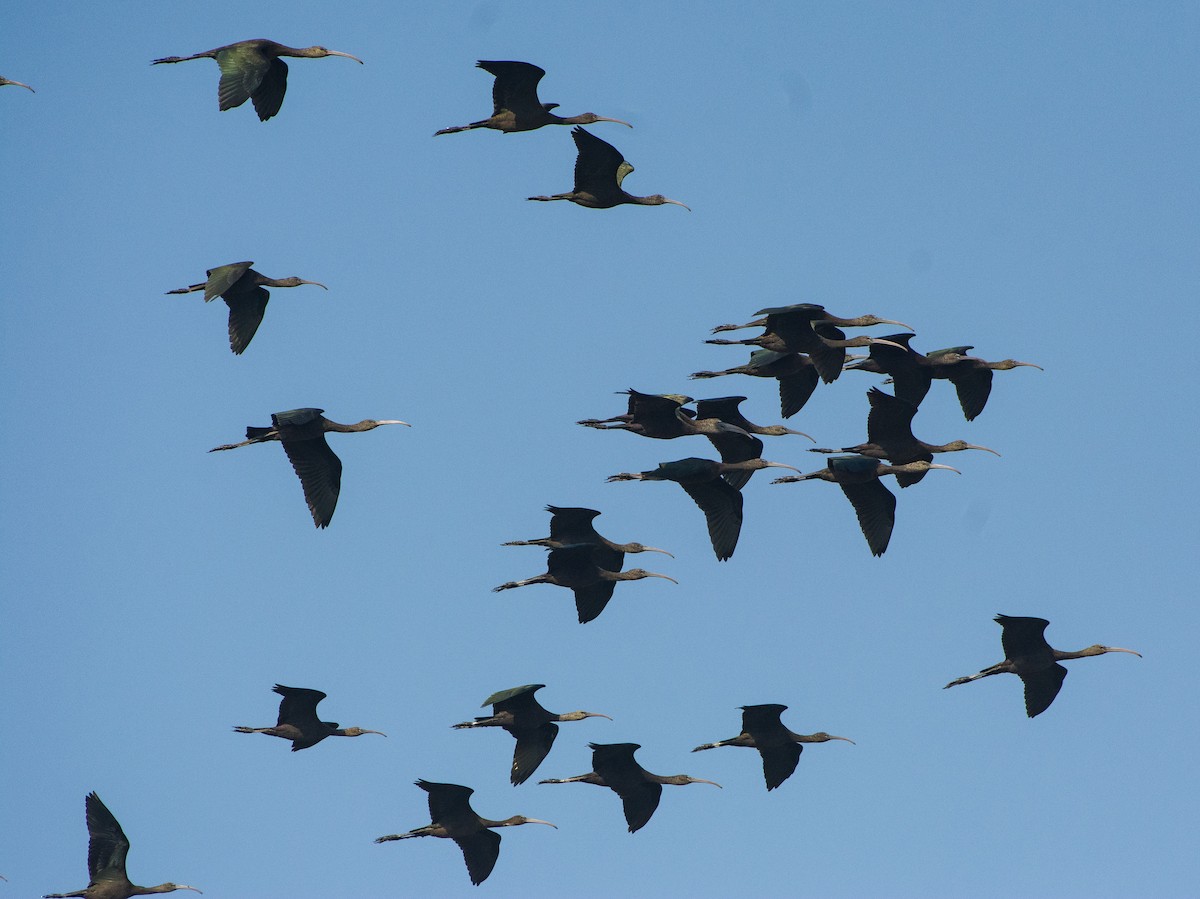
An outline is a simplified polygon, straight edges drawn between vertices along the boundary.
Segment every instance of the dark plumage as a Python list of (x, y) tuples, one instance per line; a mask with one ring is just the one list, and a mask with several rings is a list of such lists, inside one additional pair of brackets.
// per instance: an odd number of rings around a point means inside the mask
[(994, 620), (1002, 626), (1002, 644), (1005, 654), (1005, 660), (974, 675), (959, 678), (947, 684), (947, 688), (1001, 673), (1015, 673), (1023, 680), (1027, 715), (1031, 718), (1043, 713), (1055, 699), (1068, 672), (1057, 662), (1104, 654), (1110, 652), (1123, 652), (1141, 656), (1137, 651), (1097, 644), (1076, 652), (1065, 652), (1052, 648), (1045, 639), (1044, 632), (1049, 622), (1041, 618), (1008, 616), (999, 613)]
[(342, 424), (323, 418), (323, 409), (301, 408), (273, 414), (271, 428), (251, 426), (246, 429), (247, 441), (215, 447), (210, 452), (230, 450), (258, 443), (277, 441), (281, 443), (301, 483), (306, 502), (317, 528), (328, 527), (337, 504), (341, 486), (342, 463), (329, 447), (324, 436), (326, 432), (353, 433), (371, 430), (381, 425), (396, 424), (409, 426), (407, 422), (396, 420), (364, 420), (354, 424)]
[(765, 780), (768, 791), (780, 786), (795, 770), (805, 743), (815, 743), (839, 740), (854, 743), (850, 739), (821, 732), (809, 735), (798, 734), (789, 730), (781, 723), (781, 714), (788, 706), (777, 704), (741, 706), (743, 713), (742, 731), (737, 737), (697, 746), (693, 752), (728, 746), (755, 748), (761, 755)]
[(560, 104), (540, 102), (536, 88), (546, 72), (539, 67), (528, 62), (479, 60), (476, 66), (496, 77), (493, 86), (493, 113), (491, 117), (462, 126), (445, 128), (435, 132), (435, 136), (482, 128), (508, 133), (534, 130), (547, 125), (581, 125), (604, 121), (623, 124), (632, 128), (628, 122), (596, 115), (590, 112), (565, 118), (550, 112)]
[(224, 111), (241, 105), (251, 99), (259, 119), (264, 122), (279, 113), (287, 87), (288, 65), (279, 57), (316, 58), (338, 56), (352, 59), (362, 64), (362, 60), (349, 54), (316, 46), (305, 48), (292, 48), (267, 39), (252, 39), (234, 43), (185, 57), (169, 57), (153, 60), (152, 64), (167, 64), (203, 58), (212, 58), (217, 61), (221, 71), (218, 95), (220, 111)]
[(234, 731), (241, 733), (262, 733), (292, 741), (292, 752), (313, 746), (330, 736), (354, 737), (369, 733), (387, 736), (381, 732), (355, 727), (340, 729), (338, 723), (322, 721), (317, 716), (316, 705), (328, 695), (315, 689), (288, 687), (276, 683), (272, 690), (283, 697), (280, 703), (277, 724), (273, 727), (234, 726)]
[(555, 784), (579, 782), (611, 788), (621, 798), (629, 832), (635, 832), (647, 824), (659, 805), (663, 784), (682, 785), (694, 783), (704, 783), (721, 786), (715, 782), (684, 775), (663, 776), (650, 773), (634, 760), (634, 753), (641, 745), (632, 743), (606, 744), (589, 743), (593, 753), (593, 772), (564, 779), (548, 779), (538, 782), (544, 784)]
[(556, 827), (551, 822), (517, 815), (500, 821), (481, 818), (470, 806), (469, 798), (475, 790), (461, 785), (418, 780), (414, 783), (427, 793), (431, 824), (405, 833), (383, 836), (376, 839), (376, 843), (428, 836), (453, 839), (462, 851), (472, 884), (478, 885), (489, 877), (498, 859), (501, 837), (489, 829), (533, 823)]
[(217, 267), (207, 271), (207, 281), (186, 287), (168, 291), (167, 294), (184, 294), (203, 290), (205, 303), (219, 296), (225, 301), (229, 309), (228, 328), (230, 347), (234, 354), (241, 354), (248, 346), (262, 322), (269, 299), (268, 287), (294, 287), (307, 284), (328, 288), (319, 282), (309, 281), (293, 276), (281, 279), (271, 279), (252, 269), (253, 262), (247, 261)]
[(575, 165), (574, 190), (554, 195), (533, 196), (526, 199), (538, 201), (568, 200), (579, 205), (590, 208), (605, 209), (624, 204), (645, 205), (674, 204), (690, 210), (686, 205), (658, 194), (642, 197), (632, 195), (622, 189), (623, 178), (635, 170), (614, 146), (586, 132), (582, 127), (574, 127), (572, 133), (578, 152)]
[(534, 695), (545, 684), (530, 684), (498, 692), (488, 697), (481, 705), (493, 705), (493, 715), (477, 717), (472, 721), (453, 725), (455, 729), (486, 727), (501, 727), (516, 739), (510, 778), (513, 785), (524, 783), (537, 769), (548, 754), (558, 734), (558, 722), (581, 720), (588, 717), (602, 717), (612, 720), (610, 716), (600, 713), (577, 711), (560, 714), (552, 713), (541, 706)]
[(168, 882), (152, 887), (139, 886), (130, 881), (126, 872), (126, 859), (130, 844), (120, 825), (94, 791), (85, 798), (86, 819), (89, 835), (88, 870), (90, 881), (86, 888), (64, 894), (46, 894), (44, 899), (65, 899), (70, 896), (85, 899), (128, 899), (133, 896), (164, 893), (181, 890), (201, 891), (194, 887)]

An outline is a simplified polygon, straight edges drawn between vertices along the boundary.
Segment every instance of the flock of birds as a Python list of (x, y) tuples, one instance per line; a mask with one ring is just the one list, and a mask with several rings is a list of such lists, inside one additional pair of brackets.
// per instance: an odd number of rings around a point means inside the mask
[[(835, 382), (845, 370), (886, 376), (895, 393), (870, 387), (866, 442), (851, 446), (808, 450), (827, 455), (825, 467), (805, 474), (793, 465), (764, 460), (762, 436), (811, 436), (782, 425), (755, 425), (740, 413), (741, 395), (697, 400), (682, 394), (647, 394), (629, 388), (627, 411), (609, 418), (580, 420), (580, 425), (661, 440), (704, 435), (721, 459), (690, 457), (661, 463), (653, 470), (613, 474), (608, 481), (674, 481), (704, 513), (713, 552), (721, 562), (733, 557), (743, 522), (743, 489), (756, 470), (777, 466), (798, 472), (771, 483), (823, 480), (838, 484), (854, 509), (872, 555), (886, 552), (895, 524), (896, 498), (881, 479), (894, 474), (901, 489), (918, 484), (929, 470), (958, 470), (932, 461), (936, 454), (968, 450), (997, 451), (961, 440), (935, 445), (914, 437), (911, 424), (934, 379), (953, 384), (966, 421), (974, 421), (989, 400), (994, 372), (1036, 364), (1008, 359), (992, 363), (970, 355), (970, 345), (923, 353), (911, 348), (911, 326), (872, 315), (840, 319), (814, 303), (762, 309), (750, 323), (717, 325), (713, 334), (761, 327), (759, 336), (738, 340), (716, 337), (707, 343), (753, 347), (748, 363), (720, 371), (697, 371), (692, 380), (736, 374), (777, 380), (782, 417), (791, 418), (805, 405), (819, 384)], [(577, 150), (574, 190), (529, 200), (567, 200), (585, 207), (684, 204), (658, 195), (639, 197), (622, 190), (623, 179), (634, 170), (617, 149), (578, 126), (600, 122), (632, 124), (590, 113), (561, 118), (536, 95), (544, 70), (523, 61), (480, 61), (477, 66), (494, 76), (492, 116), (466, 125), (441, 129), (437, 136), (480, 128), (519, 133), (550, 125), (570, 125)], [(547, 572), (496, 586), (496, 592), (538, 583), (572, 589), (579, 623), (591, 622), (605, 610), (618, 582), (653, 577), (677, 582), (667, 575), (623, 566), (626, 553), (672, 553), (639, 543), (614, 543), (593, 527), (598, 510), (550, 506), (550, 536), (507, 543), (547, 549)], [(216, 452), (277, 440), (294, 468), (316, 527), (329, 527), (339, 497), (342, 465), (324, 435), (360, 432), (403, 421), (370, 419), (346, 426), (325, 418), (321, 409), (303, 408), (273, 413), (271, 427), (248, 426), (245, 441), (213, 448)], [(219, 108), (226, 111), (250, 101), (262, 122), (279, 113), (286, 89), (288, 67), (282, 58), (358, 57), (321, 47), (293, 48), (262, 39), (243, 41), (188, 56), (156, 59), (156, 65), (211, 57), (220, 66)], [(1002, 662), (948, 683), (947, 688), (1001, 673), (1015, 673), (1023, 680), (1028, 717), (1039, 715), (1053, 702), (1067, 673), (1063, 660), (1134, 650), (1097, 644), (1073, 653), (1053, 649), (1045, 640), (1046, 619), (998, 615), (1005, 658)], [(378, 843), (428, 836), (452, 839), (462, 850), (472, 884), (483, 883), (498, 861), (500, 838), (493, 828), (550, 822), (518, 815), (502, 820), (483, 819), (470, 806), (471, 787), (418, 779), (415, 784), (427, 794), (431, 824), (376, 839)], [(529, 684), (497, 692), (483, 702), (492, 712), (452, 726), (456, 729), (500, 727), (516, 739), (509, 781), (524, 784), (550, 754), (560, 723), (610, 715), (587, 711), (549, 713), (534, 696), (545, 684)], [(636, 743), (592, 743), (592, 771), (576, 776), (541, 780), (542, 784), (583, 783), (610, 788), (620, 797), (629, 832), (644, 828), (659, 804), (663, 785), (720, 784), (685, 774), (666, 776), (650, 773), (635, 760)], [(46, 895), (50, 898), (114, 899), (197, 888), (170, 882), (151, 887), (135, 886), (125, 873), (129, 839), (95, 792), (85, 797), (90, 885), (74, 892)], [(210, 268), (205, 281), (169, 293), (203, 292), (205, 302), (221, 297), (229, 307), (228, 335), (233, 354), (244, 353), (263, 320), (271, 288), (324, 284), (295, 277), (271, 279), (255, 271), (249, 261)], [(804, 744), (853, 740), (820, 732), (805, 736), (782, 724), (783, 704), (743, 705), (741, 731), (734, 737), (696, 746), (695, 753), (731, 745), (759, 751), (767, 790), (776, 790), (795, 770)], [(310, 748), (330, 736), (354, 737), (383, 732), (322, 721), (316, 712), (322, 691), (278, 685), (273, 690), (282, 697), (274, 727), (236, 726), (238, 733), (261, 733), (291, 741), (292, 752)], [(848, 339), (842, 329), (886, 324), (907, 328), (906, 333)], [(848, 356), (849, 348), (867, 348), (868, 356)], [(1, 77), (0, 83), (33, 88)]]

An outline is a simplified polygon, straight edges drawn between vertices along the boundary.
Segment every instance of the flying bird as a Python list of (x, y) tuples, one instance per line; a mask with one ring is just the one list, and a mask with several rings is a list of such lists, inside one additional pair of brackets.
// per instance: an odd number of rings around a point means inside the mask
[(690, 210), (685, 204), (658, 194), (642, 197), (631, 195), (622, 188), (623, 179), (636, 169), (627, 162), (616, 148), (577, 126), (571, 131), (578, 150), (574, 177), (575, 185), (572, 191), (554, 195), (529, 197), (528, 200), (543, 201), (566, 200), (590, 208), (605, 209), (624, 204), (647, 205), (674, 204)]
[(993, 619), (1002, 626), (1001, 642), (1006, 656), (1004, 660), (973, 675), (959, 678), (947, 684), (948, 688), (997, 674), (1016, 673), (1024, 683), (1025, 704), (1028, 717), (1033, 718), (1045, 711), (1055, 699), (1068, 672), (1059, 662), (1114, 652), (1122, 652), (1142, 656), (1134, 650), (1097, 644), (1078, 651), (1066, 652), (1052, 648), (1045, 639), (1044, 632), (1050, 622), (1042, 618), (998, 615)]
[(862, 531), (873, 555), (880, 556), (886, 551), (895, 523), (896, 498), (881, 482), (882, 477), (889, 474), (910, 473), (924, 473), (931, 469), (942, 469), (960, 472), (949, 466), (920, 461), (899, 465), (890, 465), (866, 456), (829, 456), (826, 468), (810, 473), (775, 479), (772, 483), (793, 483), (813, 479), (819, 479), (837, 483), (854, 508)]
[(274, 441), (281, 443), (302, 485), (305, 498), (317, 528), (326, 528), (330, 523), (340, 492), (342, 463), (329, 447), (324, 436), (326, 432), (353, 433), (371, 430), (382, 425), (396, 424), (410, 426), (407, 422), (396, 420), (364, 420), (354, 424), (342, 424), (323, 418), (323, 409), (301, 408), (273, 414), (271, 428), (249, 426), (246, 431), (247, 441), (214, 447), (210, 452), (230, 450), (253, 444)]
[(805, 743), (819, 743), (837, 740), (855, 743), (850, 739), (821, 732), (805, 735), (792, 732), (781, 723), (781, 715), (788, 707), (779, 703), (742, 706), (742, 731), (737, 737), (697, 746), (693, 752), (728, 746), (755, 748), (761, 755), (765, 780), (768, 791), (775, 789), (791, 776), (797, 765)]
[(559, 730), (556, 722), (575, 721), (590, 717), (601, 717), (612, 720), (608, 715), (580, 710), (561, 714), (552, 713), (541, 706), (534, 695), (545, 684), (529, 684), (497, 692), (485, 699), (481, 706), (493, 705), (493, 714), (453, 725), (455, 729), (486, 727), (501, 727), (516, 739), (510, 778), (514, 786), (525, 782), (537, 769), (551, 750)]
[(764, 327), (764, 334), (754, 338), (740, 340), (710, 339), (706, 343), (720, 345), (756, 345), (766, 349), (782, 353), (803, 353), (809, 355), (823, 381), (830, 383), (839, 377), (846, 359), (846, 348), (868, 346), (878, 343), (904, 348), (884, 338), (862, 337), (847, 339), (839, 327), (868, 327), (880, 324), (892, 324), (912, 329), (902, 322), (880, 318), (871, 314), (850, 318), (839, 318), (825, 311), (824, 307), (817, 304), (802, 303), (786, 306), (763, 309), (755, 314), (763, 317), (743, 325), (725, 324), (712, 329), (715, 333), (751, 327)]
[(387, 835), (375, 839), (376, 843), (428, 836), (453, 839), (462, 850), (472, 884), (478, 885), (489, 877), (498, 859), (501, 837), (489, 829), (533, 823), (556, 827), (550, 822), (518, 815), (498, 821), (482, 818), (470, 807), (469, 798), (475, 790), (461, 785), (418, 780), (414, 783), (429, 794), (428, 799), (431, 824), (400, 834)]
[(327, 737), (334, 736), (355, 737), (365, 734), (387, 735), (381, 732), (357, 727), (339, 728), (338, 723), (322, 721), (318, 718), (316, 707), (328, 695), (315, 689), (288, 687), (276, 683), (272, 690), (283, 697), (280, 703), (277, 724), (272, 727), (235, 726), (234, 730), (239, 733), (262, 733), (292, 741), (292, 752), (312, 747)]
[(659, 463), (658, 469), (636, 473), (625, 472), (607, 477), (608, 482), (637, 480), (650, 481), (673, 481), (678, 483), (704, 513), (713, 550), (719, 561), (729, 560), (736, 548), (743, 519), (743, 502), (741, 493), (721, 476), (729, 472), (750, 472), (768, 467), (779, 467), (800, 471), (792, 466), (757, 458), (729, 463), (692, 457), (681, 460)]
[(593, 556), (594, 544), (582, 543), (565, 545), (549, 550), (546, 573), (522, 580), (505, 583), (493, 588), (493, 593), (534, 584), (547, 584), (570, 588), (574, 594), (579, 622), (586, 623), (596, 618), (602, 612), (612, 595), (612, 585), (617, 581), (635, 580), (653, 577), (679, 582), (669, 576), (636, 568), (625, 571), (610, 571), (597, 566)]
[(435, 132), (434, 136), (481, 128), (491, 129), (507, 133), (535, 130), (546, 125), (584, 125), (602, 121), (622, 124), (632, 128), (630, 123), (589, 112), (565, 118), (551, 112), (560, 104), (540, 102), (536, 89), (546, 71), (528, 62), (479, 60), (476, 66), (495, 76), (493, 87), (494, 110), (491, 117), (462, 126), (445, 128)]
[[(867, 393), (870, 407), (868, 418), (868, 442), (840, 449), (818, 448), (808, 450), (824, 454), (848, 453), (888, 460), (895, 464), (905, 464), (917, 461), (931, 462), (935, 453), (975, 450), (987, 451), (999, 456), (998, 452), (987, 447), (957, 440), (941, 445), (930, 444), (918, 439), (912, 434), (911, 422), (918, 410), (917, 406), (888, 394), (873, 386)], [(926, 472), (896, 472), (897, 482), (903, 488), (920, 481)]]
[(150, 887), (133, 884), (126, 874), (126, 857), (130, 846), (129, 841), (118, 822), (96, 794), (92, 791), (85, 799), (86, 818), (89, 835), (88, 870), (90, 881), (86, 888), (63, 894), (46, 894), (44, 899), (66, 899), (71, 896), (86, 899), (128, 899), (133, 896), (173, 892), (179, 890), (201, 891), (191, 886), (169, 882)]
[(815, 442), (811, 435), (779, 425), (760, 426), (749, 421), (740, 410), (740, 403), (746, 400), (745, 395), (696, 400), (696, 418), (716, 418), (754, 435), (773, 436), (794, 435), (803, 436)]
[(152, 64), (176, 63), (203, 58), (216, 59), (221, 71), (218, 94), (220, 111), (224, 111), (241, 105), (251, 99), (259, 119), (264, 122), (279, 113), (287, 86), (288, 65), (279, 57), (318, 58), (337, 56), (352, 59), (362, 64), (362, 60), (350, 54), (321, 47), (292, 48), (267, 39), (253, 39), (234, 43), (185, 57), (169, 57), (153, 60)]
[(204, 302), (209, 302), (219, 296), (224, 300), (229, 308), (228, 330), (230, 347), (234, 354), (241, 354), (246, 349), (262, 322), (269, 297), (266, 287), (288, 288), (308, 284), (328, 288), (319, 282), (305, 280), (294, 276), (281, 279), (269, 278), (252, 269), (253, 262), (246, 261), (213, 268), (206, 272), (207, 281), (186, 287), (168, 291), (168, 295), (204, 291)]
[(682, 774), (665, 776), (650, 773), (634, 760), (634, 753), (641, 745), (631, 743), (609, 744), (590, 743), (589, 747), (593, 750), (593, 771), (570, 778), (541, 780), (540, 784), (585, 783), (610, 788), (621, 798), (629, 832), (635, 832), (647, 824), (659, 805), (663, 784), (678, 785), (701, 783), (722, 786), (715, 782)]
[(748, 364), (718, 371), (697, 371), (688, 376), (692, 379), (707, 379), (734, 374), (742, 374), (754, 377), (777, 379), (782, 417), (786, 419), (800, 411), (811, 397), (820, 380), (817, 369), (808, 355), (793, 353), (784, 353), (763, 349), (752, 351)]
[(687, 426), (695, 413), (683, 408), (683, 404), (693, 402), (692, 398), (681, 394), (645, 394), (631, 388), (621, 393), (628, 394), (627, 413), (606, 419), (586, 419), (578, 421), (579, 425), (604, 430), (624, 430), (652, 439), (672, 439), (694, 433), (694, 428), (690, 431)]

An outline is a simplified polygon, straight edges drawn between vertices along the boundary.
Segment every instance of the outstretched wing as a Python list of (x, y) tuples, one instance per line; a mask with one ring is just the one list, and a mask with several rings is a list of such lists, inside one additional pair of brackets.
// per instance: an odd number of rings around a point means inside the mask
[(540, 115), (545, 109), (538, 98), (537, 87), (546, 71), (530, 63), (514, 61), (495, 61), (479, 60), (476, 65), (495, 76), (493, 87), (494, 114), (498, 114), (505, 110), (511, 111), (519, 122), (524, 117)]
[(474, 885), (479, 885), (490, 875), (498, 859), (501, 840), (500, 835), (486, 828), (481, 828), (478, 832), (463, 836), (454, 837), (454, 840), (462, 850), (470, 878)]
[(329, 525), (338, 500), (343, 463), (329, 447), (322, 432), (310, 436), (281, 438), (286, 453), (301, 483), (307, 504), (317, 527), (324, 528)]
[(743, 519), (743, 499), (740, 492), (724, 480), (718, 477), (698, 483), (685, 483), (680, 485), (705, 513), (711, 542), (718, 560), (725, 561), (732, 556), (739, 537)]
[(219, 85), (219, 108), (223, 111), (242, 105), (257, 91), (267, 76), (272, 63), (254, 44), (241, 44), (221, 49), (215, 56), (222, 74)]
[(1035, 717), (1047, 709), (1056, 697), (1068, 672), (1067, 668), (1056, 663), (1050, 668), (1020, 675), (1025, 687), (1025, 701), (1028, 718)]
[(861, 528), (873, 555), (880, 556), (886, 551), (894, 525), (895, 517), (896, 498), (881, 482), (878, 477), (862, 483), (839, 483), (840, 487), (855, 509)]
[(536, 770), (544, 760), (551, 749), (559, 731), (558, 725), (552, 722), (546, 722), (539, 727), (515, 732), (516, 742), (510, 779), (514, 786), (525, 782)]
[(85, 804), (87, 825), (89, 834), (88, 870), (91, 881), (113, 880), (126, 881), (126, 857), (130, 845), (120, 825), (94, 791), (86, 797)]
[(262, 322), (269, 298), (269, 292), (263, 287), (257, 286), (248, 292), (228, 295), (224, 297), (229, 309), (228, 332), (231, 350), (235, 354), (241, 354), (247, 347)]

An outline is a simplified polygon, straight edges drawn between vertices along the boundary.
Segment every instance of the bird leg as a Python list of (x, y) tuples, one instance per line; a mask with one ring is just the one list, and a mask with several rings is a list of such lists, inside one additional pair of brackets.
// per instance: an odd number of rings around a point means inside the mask
[(644, 478), (643, 473), (620, 473), (607, 477), (605, 482), (612, 482), (636, 480), (643, 480)]
[(958, 678), (945, 685), (944, 689), (976, 680), (984, 677), (1002, 673), (1007, 673), (1012, 671), (1011, 664), (1006, 661), (989, 667), (973, 675)]
[(386, 835), (375, 839), (375, 843), (400, 840), (417, 837), (428, 836), (438, 836), (439, 834), (434, 832), (433, 825), (429, 825), (401, 834)]
[(278, 439), (278, 432), (274, 430), (269, 430), (267, 434), (249, 439), (239, 443), (224, 445), (212, 448), (207, 452), (222, 451), (229, 450), (259, 443), (266, 442)]
[(767, 318), (761, 318), (751, 322), (743, 324), (724, 324), (717, 326), (712, 329), (711, 333), (717, 333), (754, 327), (766, 327), (767, 323)]
[(539, 784), (557, 784), (577, 782), (586, 783), (599, 786), (608, 786), (606, 782), (598, 775), (594, 771), (573, 777), (561, 779), (547, 779), (539, 781)]

